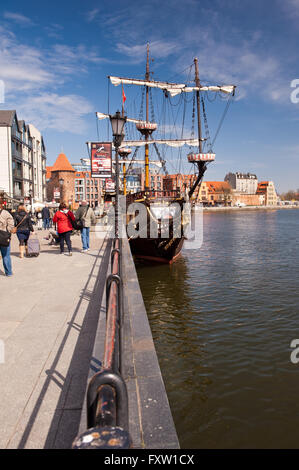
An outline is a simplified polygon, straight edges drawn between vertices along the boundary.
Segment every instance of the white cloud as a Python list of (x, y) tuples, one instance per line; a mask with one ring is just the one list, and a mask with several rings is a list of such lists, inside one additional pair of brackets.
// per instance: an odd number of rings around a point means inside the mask
[[(172, 54), (177, 53), (180, 49), (179, 44), (175, 42), (159, 40), (150, 42), (150, 52), (153, 57), (158, 58), (165, 58)], [(128, 56), (132, 58), (137, 62), (144, 61), (146, 56), (146, 43), (131, 46), (121, 43), (117, 43), (117, 51)]]
[(19, 102), (17, 107), (18, 115), (27, 121), (33, 124), (42, 131), (49, 129), (54, 129), (60, 132), (68, 132), (78, 134), (84, 134), (87, 130), (84, 118), (86, 114), (94, 112), (94, 107), (84, 98), (80, 96), (71, 94), (62, 96), (55, 93), (42, 93), (34, 97), (29, 97)]
[(72, 47), (61, 44), (48, 49), (40, 49), (20, 43), (15, 35), (7, 29), (0, 27), (0, 79), (5, 82), (6, 100), (5, 107), (18, 110), (18, 116), (22, 116), (27, 122), (31, 122), (42, 130), (49, 129), (55, 129), (61, 132), (65, 131), (80, 134), (87, 130), (83, 117), (94, 110), (93, 106), (84, 98), (75, 94), (59, 94), (59, 88), (76, 75), (87, 71), (87, 63), (97, 64), (101, 60), (93, 50), (87, 49), (82, 45)]
[(98, 8), (94, 8), (94, 9), (89, 11), (88, 13), (87, 11), (86, 18), (89, 23), (90, 22), (94, 21), (96, 17), (97, 17), (100, 10)]
[(290, 17), (297, 20), (299, 16), (299, 0), (284, 0), (284, 2), (280, 2), (279, 0), (279, 6), (283, 8), (283, 9), (287, 14)]
[(16, 35), (6, 28), (0, 26), (0, 79), (4, 80), (7, 93), (15, 95), (22, 91), (28, 91), (36, 92), (47, 86), (57, 87), (76, 74), (87, 73), (87, 64), (98, 64), (107, 59), (102, 59), (95, 50), (80, 44), (76, 46), (71, 46), (63, 44), (58, 44), (46, 49), (39, 48), (22, 43), (17, 39)]
[(21, 14), (12, 12), (6, 12), (8, 11), (4, 12), (3, 16), (5, 19), (13, 21), (20, 25), (28, 26), (33, 24), (33, 21), (29, 18)]

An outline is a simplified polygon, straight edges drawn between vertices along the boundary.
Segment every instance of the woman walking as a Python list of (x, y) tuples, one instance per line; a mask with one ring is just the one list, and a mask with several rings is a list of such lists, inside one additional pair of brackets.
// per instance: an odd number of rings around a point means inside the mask
[(61, 203), (58, 210), (55, 214), (53, 218), (53, 223), (57, 223), (57, 231), (59, 235), (60, 243), (60, 250), (61, 254), (64, 254), (64, 242), (66, 242), (68, 248), (69, 256), (73, 255), (72, 254), (72, 248), (71, 241), (70, 237), (73, 229), (72, 221), (75, 221), (75, 216), (71, 211), (67, 209), (67, 205), (65, 203)]
[(18, 209), (15, 215), (15, 226), (17, 229), (16, 233), (19, 241), (19, 246), (20, 258), (24, 258), (24, 251), (26, 251), (26, 257), (28, 254), (28, 249), (27, 245), (30, 234), (30, 232), (34, 232), (30, 213), (28, 213), (24, 205), (18, 205)]
[[(14, 220), (10, 213), (4, 209), (4, 201), (0, 199), (0, 231), (7, 232), (11, 232), (14, 226)], [(2, 258), (4, 270), (7, 277), (12, 275), (12, 269), (10, 253), (10, 241), (6, 247), (7, 243), (0, 245), (0, 250)]]

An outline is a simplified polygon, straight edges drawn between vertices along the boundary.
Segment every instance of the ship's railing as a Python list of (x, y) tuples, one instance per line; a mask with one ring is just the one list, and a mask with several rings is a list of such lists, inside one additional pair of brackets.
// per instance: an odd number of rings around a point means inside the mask
[(93, 376), (88, 384), (87, 395), (87, 431), (76, 438), (72, 447), (76, 449), (89, 448), (100, 448), (104, 449), (129, 448), (131, 444), (131, 440), (128, 430), (128, 398), (126, 384), (121, 374), (122, 368), (121, 360), (122, 356), (123, 298), (123, 289), (121, 267), (121, 240), (118, 238), (113, 241), (113, 248), (111, 254), (111, 272), (106, 281), (106, 325), (104, 355), (102, 369)]
[(172, 198), (176, 198), (180, 197), (180, 191), (178, 190), (150, 190), (146, 191), (141, 191), (137, 193), (127, 195), (127, 203), (129, 204), (139, 199), (148, 198), (148, 199), (152, 198), (155, 199)]

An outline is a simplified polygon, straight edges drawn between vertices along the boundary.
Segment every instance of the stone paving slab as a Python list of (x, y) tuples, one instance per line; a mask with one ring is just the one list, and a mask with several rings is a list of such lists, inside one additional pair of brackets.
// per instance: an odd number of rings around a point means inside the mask
[(73, 257), (60, 255), (58, 247), (49, 246), (45, 239), (46, 231), (39, 231), (38, 236), (41, 243), (41, 252), (38, 258), (19, 258), (17, 238), (13, 235), (12, 250), (13, 277), (8, 278), (3, 275), (2, 264), (0, 268), (1, 299), (0, 304), (0, 338), (5, 344), (5, 361), (0, 367), (0, 448), (70, 448), (72, 440), (77, 434), (95, 332), (97, 327), (109, 259), (106, 234), (91, 233), (91, 252), (81, 254), (81, 243), (80, 236), (72, 236), (73, 250)]

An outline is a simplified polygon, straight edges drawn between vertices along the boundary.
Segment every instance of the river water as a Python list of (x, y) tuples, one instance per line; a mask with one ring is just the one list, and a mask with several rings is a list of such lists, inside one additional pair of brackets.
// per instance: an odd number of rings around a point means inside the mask
[(186, 448), (299, 448), (299, 365), (291, 362), (291, 340), (299, 338), (299, 210), (204, 212), (203, 221), (204, 238), (202, 247), (196, 250), (184, 249), (180, 258), (172, 266), (138, 266), (137, 271), (170, 404), (181, 447)]

